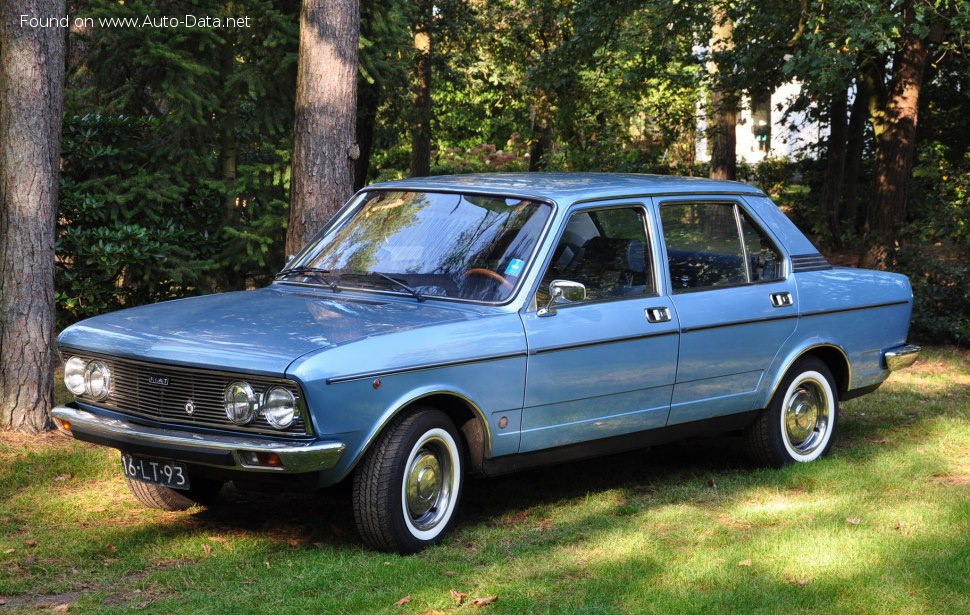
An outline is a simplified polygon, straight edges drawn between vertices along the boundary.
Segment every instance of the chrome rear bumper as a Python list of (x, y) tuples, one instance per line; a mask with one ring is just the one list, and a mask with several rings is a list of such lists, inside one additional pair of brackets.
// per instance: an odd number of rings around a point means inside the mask
[(884, 356), (887, 370), (894, 371), (911, 366), (918, 359), (921, 349), (919, 346), (911, 345), (903, 345), (885, 351)]
[[(51, 412), (57, 426), (77, 439), (137, 453), (179, 460), (226, 467), (238, 470), (269, 472), (302, 473), (326, 470), (336, 465), (346, 447), (341, 441), (305, 442), (281, 440), (268, 440), (243, 436), (197, 434), (185, 431), (140, 425), (121, 419), (102, 416), (69, 406), (56, 406)], [(250, 461), (254, 454), (276, 454), (281, 462), (280, 466), (255, 465)]]

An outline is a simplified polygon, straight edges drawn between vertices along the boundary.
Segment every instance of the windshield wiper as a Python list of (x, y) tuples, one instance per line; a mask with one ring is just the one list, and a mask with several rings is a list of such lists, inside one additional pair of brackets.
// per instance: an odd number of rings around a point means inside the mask
[(391, 282), (405, 290), (413, 296), (419, 302), (423, 302), (425, 299), (421, 293), (414, 288), (391, 276), (377, 271), (373, 271), (369, 274), (378, 276)]
[(340, 292), (336, 280), (332, 278), (328, 279), (323, 277), (333, 273), (330, 269), (314, 267), (293, 267), (295, 268), (285, 269), (277, 273), (273, 279), (279, 279), (293, 275), (314, 276), (322, 280), (335, 293)]

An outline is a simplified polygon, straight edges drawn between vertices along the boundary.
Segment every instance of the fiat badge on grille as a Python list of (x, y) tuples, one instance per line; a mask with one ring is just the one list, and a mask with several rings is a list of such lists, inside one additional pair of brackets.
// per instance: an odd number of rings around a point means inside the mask
[(166, 377), (152, 375), (149, 375), (148, 378), (149, 383), (152, 384), (162, 386), (168, 386), (170, 378)]

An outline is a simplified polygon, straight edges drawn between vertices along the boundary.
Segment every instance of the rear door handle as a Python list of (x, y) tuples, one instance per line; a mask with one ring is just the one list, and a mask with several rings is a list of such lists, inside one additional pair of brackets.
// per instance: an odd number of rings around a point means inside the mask
[(668, 322), (671, 321), (671, 315), (670, 310), (666, 307), (652, 307), (645, 309), (645, 315), (648, 321), (652, 323)]
[(793, 305), (793, 299), (790, 292), (785, 291), (785, 292), (772, 293), (770, 296), (771, 302), (774, 307), (788, 307)]

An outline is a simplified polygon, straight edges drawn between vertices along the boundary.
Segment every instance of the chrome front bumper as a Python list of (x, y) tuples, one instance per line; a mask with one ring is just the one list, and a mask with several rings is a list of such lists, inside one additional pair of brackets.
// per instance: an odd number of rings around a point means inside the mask
[(917, 359), (921, 350), (920, 346), (910, 345), (903, 345), (885, 351), (884, 355), (886, 366), (889, 371), (894, 371), (911, 366)]
[[(133, 452), (173, 459), (227, 467), (236, 470), (293, 473), (302, 473), (326, 470), (336, 465), (346, 447), (343, 442), (297, 442), (282, 440), (266, 440), (242, 436), (195, 434), (185, 431), (139, 425), (125, 420), (97, 415), (71, 406), (57, 406), (50, 412), (59, 428), (78, 439)], [(248, 453), (276, 454), (282, 463), (279, 467), (247, 464)]]

